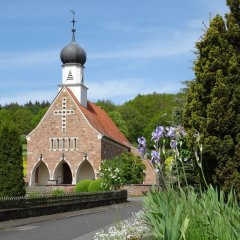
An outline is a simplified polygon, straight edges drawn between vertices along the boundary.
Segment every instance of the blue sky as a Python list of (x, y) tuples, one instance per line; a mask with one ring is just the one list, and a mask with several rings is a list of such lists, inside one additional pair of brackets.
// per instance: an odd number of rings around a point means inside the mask
[(138, 94), (146, 94), (154, 92), (161, 93), (177, 93), (183, 86), (181, 82), (193, 78), (192, 65), (194, 58), (194, 43), (200, 38), (204, 28), (202, 21), (208, 25), (210, 13), (214, 17), (218, 12), (222, 15), (228, 11), (224, 0), (170, 0), (166, 1), (158, 0), (143, 1), (139, 0), (123, 0), (119, 1), (107, 0), (91, 0), (87, 1), (77, 0), (55, 0), (47, 1), (14, 0), (0, 2), (0, 27), (1, 31), (0, 44), (0, 104), (14, 102), (25, 103), (29, 100), (47, 100), (52, 101), (58, 90), (57, 86), (61, 81), (61, 62), (59, 56), (61, 49), (71, 41), (71, 9), (75, 9), (77, 23), (76, 42), (85, 49), (87, 56), (87, 61), (85, 65), (85, 84), (89, 88), (88, 95), (90, 100), (95, 101), (99, 99), (110, 99), (115, 103), (120, 104), (133, 98)]

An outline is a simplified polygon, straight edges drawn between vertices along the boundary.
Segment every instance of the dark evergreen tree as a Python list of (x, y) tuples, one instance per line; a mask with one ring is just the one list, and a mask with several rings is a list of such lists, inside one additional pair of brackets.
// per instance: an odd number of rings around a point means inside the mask
[(198, 131), (202, 135), (203, 147), (203, 166), (205, 175), (209, 183), (213, 183), (227, 191), (234, 187), (240, 190), (240, 129), (240, 0), (228, 0), (227, 3), (230, 9), (230, 13), (226, 14), (225, 19), (218, 15), (211, 20), (209, 27), (198, 42), (196, 44), (196, 58), (194, 65), (195, 79), (188, 83), (187, 100), (183, 116), (183, 124), (189, 130), (190, 144), (194, 149), (194, 142), (192, 135)]
[(10, 127), (5, 124), (5, 125), (1, 127), (0, 132), (0, 197), (9, 196), (21, 196), (25, 195), (25, 184), (23, 178), (23, 169), (22, 152), (22, 148), (19, 134), (15, 127), (12, 126)]

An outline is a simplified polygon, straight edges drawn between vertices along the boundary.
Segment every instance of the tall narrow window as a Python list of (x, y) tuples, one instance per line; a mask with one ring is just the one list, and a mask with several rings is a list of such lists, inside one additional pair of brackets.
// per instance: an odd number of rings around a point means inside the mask
[(55, 140), (51, 139), (51, 150), (55, 149), (54, 148), (54, 141)]
[(57, 139), (57, 144), (56, 149), (59, 150), (59, 139)]
[(71, 147), (71, 138), (68, 138), (68, 141), (69, 147), (68, 147), (70, 151)]
[(62, 141), (62, 150), (65, 150), (65, 138), (63, 138)]
[(77, 147), (77, 138), (74, 138), (74, 149), (78, 148)]

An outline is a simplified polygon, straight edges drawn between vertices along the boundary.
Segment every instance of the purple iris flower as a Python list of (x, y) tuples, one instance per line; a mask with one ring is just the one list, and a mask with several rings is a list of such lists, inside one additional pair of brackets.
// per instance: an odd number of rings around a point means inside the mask
[(164, 127), (162, 126), (158, 126), (154, 132), (152, 134), (152, 139), (150, 140), (159, 141), (162, 136), (163, 138), (164, 131)]
[(172, 149), (176, 149), (177, 147), (177, 141), (175, 140), (171, 140), (170, 145), (170, 146)]
[(175, 136), (175, 129), (176, 128), (172, 127), (167, 128), (169, 127), (166, 128), (167, 132), (167, 136), (171, 138), (174, 138)]
[(143, 159), (145, 154), (145, 148), (143, 147), (139, 147), (141, 148), (138, 148), (141, 158)]
[(154, 163), (152, 164), (159, 162), (160, 162), (160, 157), (159, 152), (155, 151), (152, 151), (151, 154), (151, 163)]
[(138, 143), (138, 149), (141, 157), (143, 160), (146, 150), (146, 139), (143, 137), (139, 137), (138, 140), (139, 145)]
[(186, 132), (184, 129), (181, 129), (181, 133), (182, 137), (186, 136), (187, 133)]
[(142, 147), (146, 147), (146, 139), (143, 137), (139, 137), (138, 140), (139, 145), (144, 146)]

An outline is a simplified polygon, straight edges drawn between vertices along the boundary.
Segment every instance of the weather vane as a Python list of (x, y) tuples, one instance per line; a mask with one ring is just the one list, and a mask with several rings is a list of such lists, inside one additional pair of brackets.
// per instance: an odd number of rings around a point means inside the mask
[(76, 29), (75, 28), (75, 24), (77, 21), (76, 22), (74, 18), (75, 12), (75, 10), (71, 10), (72, 15), (73, 13), (73, 18), (71, 22), (72, 22), (73, 26), (72, 31), (73, 35), (72, 33), (72, 42), (75, 42), (75, 35)]

